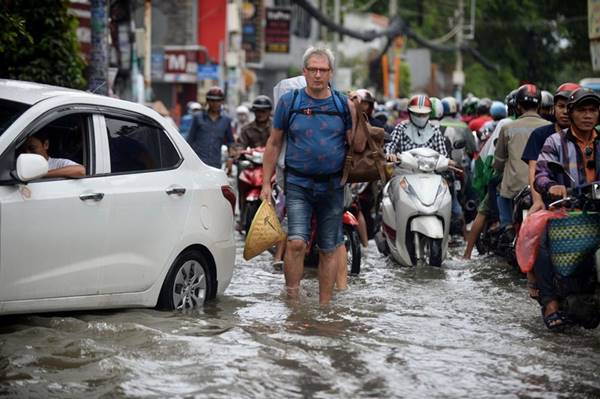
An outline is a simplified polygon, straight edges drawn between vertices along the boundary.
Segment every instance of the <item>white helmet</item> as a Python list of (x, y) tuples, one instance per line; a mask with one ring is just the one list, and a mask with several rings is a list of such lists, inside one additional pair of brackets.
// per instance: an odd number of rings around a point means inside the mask
[(187, 103), (187, 108), (188, 112), (192, 112), (197, 111), (202, 109), (202, 106), (197, 102), (191, 101)]
[(241, 105), (237, 107), (235, 111), (237, 115), (238, 114), (244, 114), (249, 116), (250, 114), (250, 110), (245, 105)]

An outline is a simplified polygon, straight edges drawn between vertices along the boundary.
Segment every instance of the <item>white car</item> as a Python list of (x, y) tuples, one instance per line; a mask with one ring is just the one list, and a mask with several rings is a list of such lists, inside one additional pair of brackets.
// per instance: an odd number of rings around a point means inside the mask
[[(203, 306), (205, 301), (223, 293), (232, 278), (235, 259), (233, 216), (235, 197), (224, 172), (205, 165), (176, 130), (154, 111), (142, 105), (79, 91), (22, 81), (0, 80), (0, 315), (5, 314), (126, 307), (155, 307), (181, 309)], [(84, 176), (64, 178), (45, 177), (49, 164), (45, 156), (31, 153), (30, 139), (33, 135), (44, 138), (50, 158), (68, 159), (85, 167)]]

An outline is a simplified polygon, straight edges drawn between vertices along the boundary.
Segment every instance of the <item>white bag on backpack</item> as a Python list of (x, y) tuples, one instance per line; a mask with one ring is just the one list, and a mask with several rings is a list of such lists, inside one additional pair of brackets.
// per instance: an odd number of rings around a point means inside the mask
[[(296, 89), (302, 89), (306, 87), (306, 81), (303, 75), (295, 77), (281, 80), (273, 89), (273, 98), (274, 104), (278, 104), (280, 98), (285, 94)], [(282, 146), (276, 166), (276, 176), (277, 184), (284, 189), (284, 175), (287, 135), (285, 131), (284, 133)]]

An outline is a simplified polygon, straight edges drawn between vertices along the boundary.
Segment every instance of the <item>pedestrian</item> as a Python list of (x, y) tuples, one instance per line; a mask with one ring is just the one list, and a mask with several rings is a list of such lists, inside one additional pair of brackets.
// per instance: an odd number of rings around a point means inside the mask
[(221, 146), (225, 144), (228, 146), (234, 142), (231, 126), (231, 119), (222, 112), (222, 107), (224, 100), (224, 93), (222, 89), (218, 87), (213, 87), (208, 90), (206, 97), (208, 105), (206, 110), (194, 114), (187, 141), (198, 155), (203, 162), (210, 166), (217, 168), (221, 168)]
[[(279, 99), (273, 120), (273, 129), (268, 140), (263, 162), (264, 176), (261, 198), (266, 201), (271, 201), (271, 178), (286, 134), (285, 171), (285, 189), (288, 220), (288, 241), (286, 247), (284, 273), (288, 297), (297, 299), (304, 268), (304, 258), (310, 236), (311, 218), (314, 211), (317, 227), (317, 246), (319, 250), (320, 264), (318, 272), (319, 280), (319, 303), (324, 304), (331, 302), (338, 264), (336, 249), (343, 244), (343, 237), (340, 233), (342, 220), (344, 190), (341, 181), (343, 167), (348, 145), (352, 138), (351, 104), (346, 96), (331, 88), (330, 81), (333, 75), (334, 55), (328, 48), (310, 47), (303, 56), (303, 74), (306, 80), (306, 87), (288, 92)], [(353, 144), (357, 151), (363, 151), (366, 145), (366, 138), (357, 137)]]

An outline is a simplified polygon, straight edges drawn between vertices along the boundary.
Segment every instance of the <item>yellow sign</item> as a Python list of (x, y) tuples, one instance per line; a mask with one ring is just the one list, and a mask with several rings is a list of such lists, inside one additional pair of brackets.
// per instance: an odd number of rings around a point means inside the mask
[(588, 38), (593, 39), (600, 38), (600, 0), (588, 0)]

